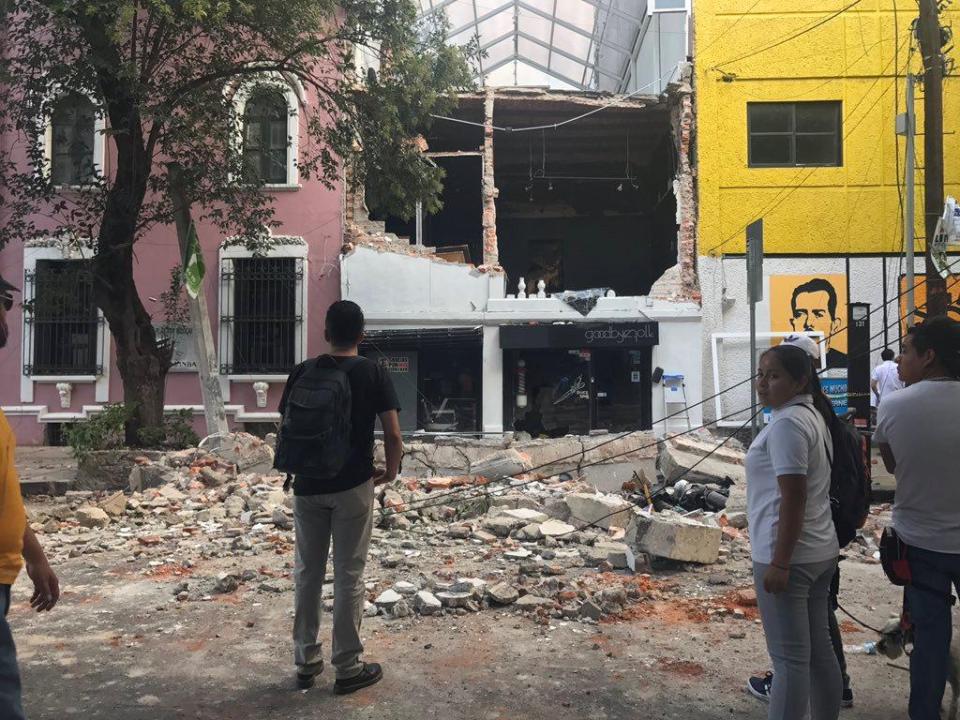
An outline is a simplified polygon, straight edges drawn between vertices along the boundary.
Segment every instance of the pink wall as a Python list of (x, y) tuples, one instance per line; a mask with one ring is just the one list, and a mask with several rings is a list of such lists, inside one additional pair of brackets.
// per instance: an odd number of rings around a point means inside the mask
[[(327, 305), (339, 298), (339, 253), (342, 242), (342, 187), (340, 183), (328, 190), (321, 182), (300, 177), (300, 189), (272, 192), (279, 227), (274, 234), (301, 237), (308, 245), (307, 287), (308, 321), (306, 332), (308, 355), (318, 354), (326, 347), (323, 338), (323, 318)], [(46, 405), (49, 413), (79, 413), (84, 405), (95, 405), (93, 384), (75, 384), (70, 409), (61, 409), (58, 394), (53, 384), (36, 384), (33, 403), (22, 403), (20, 393), (22, 366), (22, 312), (16, 305), (9, 314), (10, 340), (0, 354), (0, 402), (21, 444), (37, 444), (43, 436), (35, 412), (23, 414), (15, 408), (25, 405)], [(164, 320), (159, 295), (169, 287), (170, 269), (180, 261), (177, 238), (173, 226), (155, 228), (136, 243), (135, 251), (135, 276), (141, 299), (158, 324)], [(200, 223), (198, 229), (206, 267), (205, 289), (215, 343), (219, 337), (219, 247), (224, 238), (211, 225)], [(171, 405), (201, 405), (198, 379), (196, 373), (170, 373), (167, 381), (166, 404)], [(266, 408), (258, 409), (250, 383), (233, 384), (229, 405), (244, 405), (247, 412), (275, 412), (283, 384), (271, 384)], [(20, 288), (24, 283), (24, 247), (20, 244), (0, 249), (0, 275)], [(122, 383), (115, 362), (111, 361), (109, 402), (122, 402)], [(306, 112), (301, 108), (301, 148), (305, 145), (304, 129)], [(105, 172), (110, 175), (113, 164), (109, 142)], [(0, 138), (0, 151), (11, 146), (11, 137)], [(197, 433), (204, 435), (202, 413), (198, 418)]]

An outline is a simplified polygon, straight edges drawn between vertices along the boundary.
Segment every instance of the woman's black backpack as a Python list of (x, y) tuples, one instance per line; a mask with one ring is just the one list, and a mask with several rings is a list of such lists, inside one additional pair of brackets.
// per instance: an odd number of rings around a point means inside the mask
[(347, 358), (339, 364), (329, 356), (320, 356), (313, 362), (308, 363), (289, 389), (278, 433), (274, 466), (289, 475), (298, 475), (318, 480), (332, 479), (340, 473), (351, 453), (351, 434), (352, 394), (348, 373), (366, 359), (361, 357)]
[[(828, 457), (831, 467), (830, 501), (834, 524), (840, 547), (846, 547), (856, 536), (858, 531), (865, 523), (869, 513), (872, 488), (871, 467), (868, 457), (867, 440), (850, 424), (831, 412), (831, 417), (827, 424), (831, 439), (832, 448), (828, 448)], [(820, 413), (810, 405), (805, 405), (820, 418)]]

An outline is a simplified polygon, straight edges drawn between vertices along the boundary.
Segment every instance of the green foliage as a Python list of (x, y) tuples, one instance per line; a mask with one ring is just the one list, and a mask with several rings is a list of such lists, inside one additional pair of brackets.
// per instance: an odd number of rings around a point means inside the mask
[(165, 415), (163, 426), (159, 428), (149, 427), (142, 428), (139, 433), (142, 446), (147, 448), (177, 450), (196, 446), (199, 442), (199, 438), (192, 428), (192, 412), (188, 410), (179, 410)]
[[(257, 252), (273, 245), (274, 197), (245, 173), (242, 149), (243, 123), (239, 100), (260, 85), (280, 86), (296, 95), (299, 132), (297, 167), (301, 183), (312, 178), (333, 189), (348, 166), (355, 184), (367, 186), (383, 211), (409, 218), (420, 199), (428, 212), (438, 210), (442, 173), (423, 158), (411, 139), (430, 128), (432, 114), (448, 114), (456, 104), (456, 91), (473, 85), (467, 54), (446, 44), (439, 12), (420, 22), (415, 0), (17, 0), (14, 11), (3, 18), (3, 49), (0, 53), (0, 137), (0, 249), (9, 242), (54, 236), (68, 246), (91, 248), (94, 296), (113, 332), (118, 358), (143, 357), (150, 362), (117, 363), (127, 387), (160, 388), (126, 400), (134, 406), (126, 426), (128, 443), (140, 441), (139, 432), (161, 415), (163, 378), (170, 365), (171, 342), (158, 339), (133, 277), (137, 242), (154, 228), (175, 223), (168, 163), (183, 167), (181, 190), (195, 221)], [(91, 97), (107, 121), (103, 137), (113, 174), (86, 179), (82, 193), (53, 186), (44, 141), (47, 125), (60, 98), (75, 93)], [(358, 48), (375, 57), (380, 70), (360, 77), (356, 60)], [(159, 427), (147, 439), (160, 443)]]
[(65, 429), (66, 439), (78, 459), (93, 451), (116, 449), (123, 447), (124, 439), (124, 426), (130, 415), (130, 409), (122, 403), (105, 405), (102, 411), (92, 416), (88, 420), (74, 423)]
[[(106, 450), (122, 449), (124, 445), (124, 434), (125, 424), (133, 414), (134, 407), (120, 403), (105, 405), (103, 410), (84, 421), (71, 424), (64, 432), (75, 457), (79, 459), (92, 452)], [(145, 427), (140, 429), (140, 446), (144, 448), (177, 450), (195, 446), (199, 443), (199, 438), (192, 428), (192, 412), (188, 410), (181, 410), (165, 415), (162, 427)]]

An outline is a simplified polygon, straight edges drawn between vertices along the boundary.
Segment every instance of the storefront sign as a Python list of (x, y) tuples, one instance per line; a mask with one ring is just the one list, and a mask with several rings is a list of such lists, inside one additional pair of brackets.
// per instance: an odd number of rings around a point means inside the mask
[(501, 348), (508, 349), (569, 348), (616, 347), (626, 348), (655, 346), (659, 344), (658, 324), (654, 322), (642, 323), (589, 323), (512, 325), (501, 327)]

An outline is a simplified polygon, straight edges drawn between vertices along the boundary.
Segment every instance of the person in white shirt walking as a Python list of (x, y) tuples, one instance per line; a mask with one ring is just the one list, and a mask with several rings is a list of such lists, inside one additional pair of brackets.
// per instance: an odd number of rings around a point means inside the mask
[[(895, 359), (895, 352), (887, 347), (881, 354), (881, 362), (873, 371), (871, 375), (871, 388), (876, 403), (872, 409), (875, 413), (883, 398), (903, 388), (904, 384), (899, 375), (898, 365)], [(877, 420), (874, 416), (874, 425)]]
[(842, 691), (841, 673), (828, 628), (829, 593), (838, 562), (839, 545), (833, 522), (829, 495), (831, 476), (827, 419), (832, 412), (808, 353), (796, 345), (784, 343), (762, 354), (756, 383), (760, 402), (773, 410), (772, 419), (750, 446), (746, 459), (748, 507), (755, 585), (761, 617), (774, 672), (768, 717), (772, 720), (836, 720), (840, 710)]
[(906, 586), (905, 603), (914, 627), (914, 649), (910, 659), (911, 687), (909, 710), (910, 720), (938, 720), (948, 674), (952, 631), (951, 614), (951, 586), (960, 590), (960, 400), (960, 323), (940, 316), (908, 330), (900, 355), (899, 371), (906, 388), (883, 399), (874, 436), (888, 471), (894, 474), (897, 483), (892, 522), (897, 535), (907, 546), (912, 582)]

